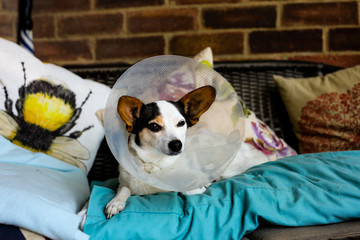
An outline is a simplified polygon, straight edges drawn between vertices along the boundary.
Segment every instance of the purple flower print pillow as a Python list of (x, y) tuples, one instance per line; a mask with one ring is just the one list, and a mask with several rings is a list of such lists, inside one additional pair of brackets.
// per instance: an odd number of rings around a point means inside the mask
[(273, 160), (293, 155), (296, 155), (296, 152), (280, 138), (264, 123), (257, 119), (254, 121), (249, 121), (253, 135), (245, 138), (244, 143), (251, 145), (259, 151), (261, 151), (264, 155), (268, 156)]

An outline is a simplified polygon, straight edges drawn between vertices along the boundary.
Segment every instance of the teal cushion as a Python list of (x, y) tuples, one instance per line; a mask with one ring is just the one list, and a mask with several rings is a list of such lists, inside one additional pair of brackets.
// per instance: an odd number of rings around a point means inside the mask
[(360, 217), (360, 177), (360, 151), (349, 151), (345, 152), (332, 152), (301, 155), (284, 158), (274, 162), (269, 162), (252, 168), (243, 174), (215, 183), (203, 194), (189, 196), (174, 192), (163, 193), (152, 195), (129, 197), (125, 210), (108, 220), (103, 213), (105, 206), (115, 195), (114, 190), (101, 186), (94, 186), (91, 196), (85, 228), (85, 232), (90, 235), (92, 239), (184, 239), (240, 239), (243, 235), (257, 229), (259, 221), (288, 226), (300, 226), (340, 222), (351, 219)]

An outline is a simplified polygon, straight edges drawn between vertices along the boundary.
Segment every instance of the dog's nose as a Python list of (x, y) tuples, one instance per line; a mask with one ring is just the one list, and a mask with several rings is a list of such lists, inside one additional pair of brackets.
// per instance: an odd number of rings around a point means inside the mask
[(175, 152), (179, 152), (182, 148), (182, 142), (179, 140), (173, 140), (169, 142), (168, 146), (171, 151)]

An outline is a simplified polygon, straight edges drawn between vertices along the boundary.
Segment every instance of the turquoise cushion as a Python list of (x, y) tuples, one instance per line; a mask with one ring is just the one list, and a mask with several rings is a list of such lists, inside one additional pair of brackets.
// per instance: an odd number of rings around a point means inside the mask
[(333, 152), (301, 155), (284, 158), (274, 162), (269, 162), (252, 168), (243, 174), (213, 184), (204, 194), (187, 196), (180, 193), (172, 192), (143, 196), (133, 196), (129, 198), (125, 210), (108, 220), (103, 213), (105, 206), (115, 195), (115, 190), (100, 186), (94, 186), (91, 196), (87, 220), (85, 224), (85, 232), (90, 235), (92, 239), (187, 239), (240, 239), (243, 235), (252, 231), (258, 227), (259, 221), (288, 226), (299, 226), (334, 223), (360, 217), (360, 151), (348, 151), (346, 152)]

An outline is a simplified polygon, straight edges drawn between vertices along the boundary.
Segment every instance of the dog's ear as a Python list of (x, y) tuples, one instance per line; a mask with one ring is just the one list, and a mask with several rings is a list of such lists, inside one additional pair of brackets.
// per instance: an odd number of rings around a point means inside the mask
[(140, 116), (140, 111), (143, 105), (142, 101), (134, 97), (128, 96), (123, 96), (119, 98), (118, 103), (117, 110), (119, 114), (122, 119), (126, 124), (126, 128), (128, 132), (132, 132), (136, 121)]
[(214, 101), (216, 96), (216, 91), (214, 87), (210, 86), (206, 86), (199, 88), (192, 91), (186, 94), (183, 98), (179, 100), (182, 104), (184, 107), (184, 111), (191, 125), (189, 127), (197, 123), (198, 122), (201, 115), (208, 110)]

